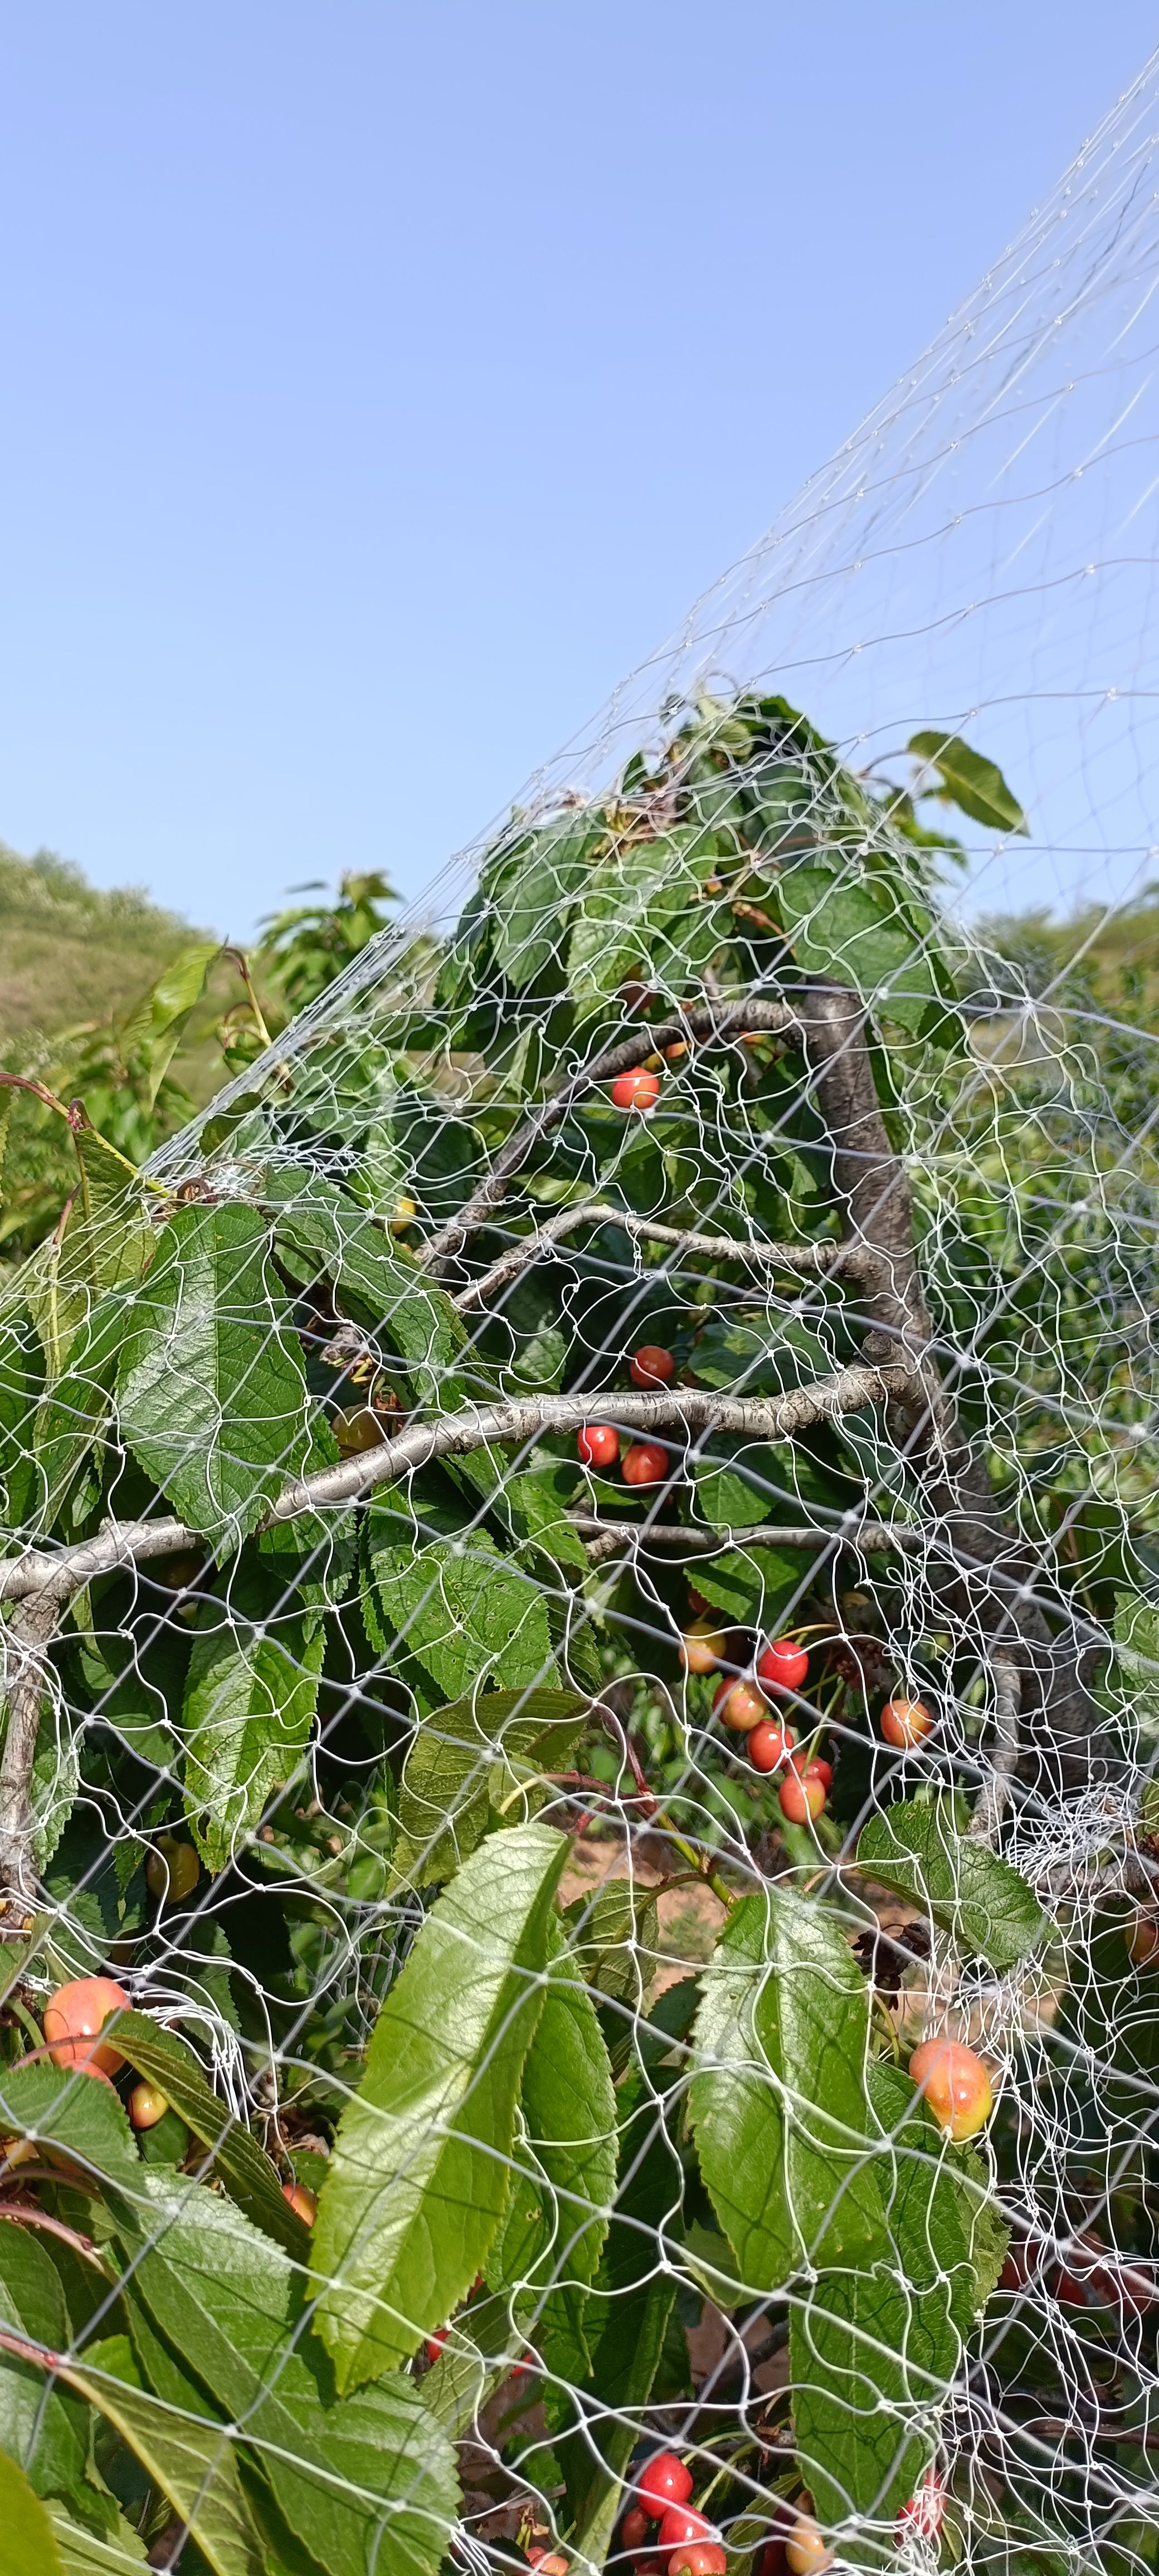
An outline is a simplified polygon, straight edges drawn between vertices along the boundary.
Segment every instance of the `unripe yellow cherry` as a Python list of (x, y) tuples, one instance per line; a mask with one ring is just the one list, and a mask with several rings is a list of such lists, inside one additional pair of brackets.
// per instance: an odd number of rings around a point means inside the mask
[(168, 2100), (158, 2088), (145, 2080), (135, 2086), (129, 2096), (127, 2108), (130, 2122), (135, 2130), (142, 2131), (150, 2129), (157, 2125), (169, 2109)]

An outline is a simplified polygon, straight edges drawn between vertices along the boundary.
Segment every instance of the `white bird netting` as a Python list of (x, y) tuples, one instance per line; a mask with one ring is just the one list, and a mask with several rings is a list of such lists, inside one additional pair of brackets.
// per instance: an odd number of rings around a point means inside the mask
[[(76, 1114), (79, 1190), (60, 1229), (8, 1292), (0, 1362), (7, 1716), (0, 1780), (7, 1975), (0, 2027), (0, 2426), (23, 2569), (169, 2567), (234, 2576), (547, 2568), (1107, 2570), (1156, 2566), (1159, 2054), (1159, 1369), (1155, 1355), (1159, 969), (1159, 377), (1159, 69), (1150, 67), (935, 345), (757, 546), (405, 923), (379, 941), (135, 1181)], [(103, 2084), (78, 2062), (112, 2008)]]

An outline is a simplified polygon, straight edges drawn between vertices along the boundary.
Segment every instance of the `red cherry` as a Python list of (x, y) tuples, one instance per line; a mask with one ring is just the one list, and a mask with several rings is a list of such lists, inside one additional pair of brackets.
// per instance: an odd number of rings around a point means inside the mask
[(832, 1765), (826, 1760), (814, 1757), (805, 1764), (802, 1776), (805, 1780), (818, 1779), (827, 1793), (831, 1785), (833, 1774)]
[[(656, 2516), (662, 2514), (667, 2506), (683, 2506), (693, 2490), (693, 2477), (685, 2462), (670, 2449), (654, 2454), (635, 2481), (637, 2491), (646, 2507)], [(679, 2534), (675, 2537), (693, 2536)]]
[(790, 1765), (778, 1791), (779, 1806), (787, 1820), (797, 1824), (815, 1821), (824, 1811), (827, 1801), (826, 1785), (811, 1766), (802, 1774)]
[(317, 2196), (302, 2184), (288, 2183), (282, 2186), (282, 2196), (308, 2227), (313, 2227), (317, 2214)]
[(1127, 1949), (1133, 1965), (1139, 1970), (1159, 1960), (1159, 1917), (1141, 1910), (1135, 1917), (1127, 1936)]
[(747, 1749), (748, 1757), (758, 1771), (768, 1773), (778, 1768), (791, 1754), (796, 1743), (793, 1729), (771, 1718), (765, 1718), (754, 1727), (748, 1738)]
[(716, 2541), (695, 2541), (678, 2547), (668, 2562), (667, 2576), (727, 2576), (727, 2558), (724, 2548)]
[(602, 1468), (612, 1466), (619, 1458), (619, 1435), (611, 1425), (591, 1424), (582, 1427), (577, 1434), (576, 1443), (578, 1455), (585, 1465)]
[(943, 2037), (921, 2044), (910, 2057), (909, 2072), (920, 2088), (936, 2121), (957, 2141), (971, 2138), (985, 2125), (993, 2107), (994, 2094), (990, 2074), (980, 2059), (966, 2045)]
[(665, 1482), (670, 1472), (668, 1451), (656, 1442), (644, 1442), (631, 1445), (623, 1459), (622, 1472), (624, 1483), (634, 1486), (650, 1486)]
[(946, 2494), (935, 2466), (931, 2464), (916, 2493), (901, 2508), (898, 2519), (902, 2537), (912, 2531), (928, 2541), (936, 2541), (940, 2535), (946, 2511)]
[(756, 1669), (760, 1681), (775, 1690), (799, 1691), (807, 1673), (809, 1653), (787, 1636), (768, 1643), (759, 1657)]
[(751, 1679), (726, 1677), (717, 1688), (712, 1703), (713, 1711), (727, 1727), (736, 1732), (751, 1733), (766, 1714), (765, 1701)]
[(649, 2531), (649, 2517), (640, 2506), (633, 2506), (625, 2515), (621, 2530), (621, 2542), (624, 2549), (635, 2551), (644, 2546), (648, 2539)]
[(886, 1703), (881, 1712), (879, 1723), (882, 1736), (887, 1743), (899, 1749), (912, 1749), (930, 1733), (934, 1723), (932, 1715), (923, 1702), (900, 1696)]
[(109, 2074), (117, 2073), (124, 2061), (120, 2052), (108, 2042), (92, 2045), (106, 2020), (113, 2014), (130, 2009), (130, 1999), (123, 1987), (110, 1978), (98, 1976), (68, 1982), (57, 1989), (44, 2009), (43, 2025), (51, 2059), (59, 2068), (80, 2066)]
[(634, 1385), (643, 1388), (657, 1387), (669, 1383), (675, 1372), (675, 1360), (671, 1352), (659, 1346), (645, 1344), (639, 1347), (631, 1359), (629, 1372)]
[(716, 2537), (711, 2525), (704, 2516), (685, 2502), (668, 2504), (660, 2523), (658, 2537), (661, 2550), (676, 2548), (679, 2544), (700, 2541), (712, 2542)]
[(433, 2363), (438, 2360), (446, 2344), (449, 2330), (447, 2326), (438, 2330), (434, 2335), (426, 2340), (425, 2348), (429, 2360)]
[(639, 1066), (618, 1075), (611, 1086), (611, 1097), (615, 1106), (623, 1111), (647, 1114), (654, 1108), (660, 1092), (660, 1076), (654, 1071)]

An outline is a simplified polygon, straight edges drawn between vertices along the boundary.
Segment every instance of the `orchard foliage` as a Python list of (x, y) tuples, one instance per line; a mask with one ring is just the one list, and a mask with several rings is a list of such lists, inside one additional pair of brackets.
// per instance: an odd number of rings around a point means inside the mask
[[(551, 2544), (575, 2570), (625, 2564), (624, 2515), (691, 2514), (675, 2539), (752, 2572), (769, 2546), (889, 2568), (922, 2515), (960, 2532), (979, 2498), (954, 2494), (951, 2427), (1006, 2257), (1020, 2087), (1052, 2080), (1034, 1997), (1065, 1992), (1068, 1919), (999, 1848), (1016, 1780), (1042, 1788), (1051, 1710), (1075, 1756), (1073, 1591), (1107, 1583), (1110, 1545), (1095, 1516), (1034, 1618), (980, 1578), (1026, 1538), (1009, 1455), (984, 1421), (984, 1371), (1037, 1359), (1017, 1438), (1039, 1446), (1042, 1517), (1065, 1515), (1073, 1455), (1051, 1431), (1057, 1376), (1076, 1367), (1097, 1227), (1059, 1244), (1031, 1279), (1008, 1232), (1014, 1203), (1032, 1232), (1045, 1122), (1006, 1196), (980, 1145), (994, 1101), (936, 886), (954, 845), (921, 819), (933, 796), (994, 830), (1023, 827), (1001, 774), (954, 736), (916, 735), (910, 784), (856, 776), (782, 699), (705, 701), (601, 800), (511, 822), (448, 940), (415, 939), (267, 1048), (259, 990), (309, 1004), (372, 932), (384, 881), (351, 880), (337, 914), (283, 915), (224, 1040), (237, 1077), (188, 1139), (138, 1174), (130, 1112), (60, 1111), (74, 1174), (54, 1230), (11, 1286), (0, 1353), (9, 1713), (0, 1784), (8, 1946), (0, 2102), (0, 2445), (22, 2468), (30, 2569), (129, 2567), (187, 2528), (187, 2565), (223, 2576), (360, 2576), (444, 2567), (459, 2519), (508, 2567)], [(134, 1116), (154, 1115), (209, 958), (181, 961), (118, 1040)], [(102, 2039), (109, 2082), (49, 2054), (52, 1988), (98, 1974), (124, 1986)], [(623, 1843), (628, 1874), (569, 1891), (582, 1819)], [(723, 2342), (716, 2380), (694, 2387), (686, 2327), (712, 2317)], [(1026, 1739), (994, 1770), (990, 1729), (1021, 1681)], [(991, 2510), (994, 2563), (1030, 2522), (1015, 2482)], [(670, 1906), (691, 1889), (711, 1955), (681, 1958)], [(668, 2499), (642, 2469), (671, 2432), (680, 2457)], [(1017, 2352), (1024, 2383), (1049, 2405), (1052, 2355)], [(1135, 1594), (1118, 1653), (1154, 1653)], [(1141, 2166), (1122, 2182), (1144, 2230)]]

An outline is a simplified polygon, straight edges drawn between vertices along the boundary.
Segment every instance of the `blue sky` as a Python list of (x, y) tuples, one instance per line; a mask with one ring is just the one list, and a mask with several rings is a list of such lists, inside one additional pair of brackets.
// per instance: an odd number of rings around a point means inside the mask
[(813, 1), (805, 10), (774, 0), (348, 0), (197, 0), (197, 6), (4, 0), (0, 13), (3, 406), (0, 494), (5, 613), (0, 626), (0, 834), (18, 848), (56, 847), (102, 884), (141, 883), (197, 921), (241, 937), (293, 882), (381, 864), (411, 893), (496, 811), (852, 427), (1007, 241), (1159, 39), (1156, 8), (1056, 0)]

